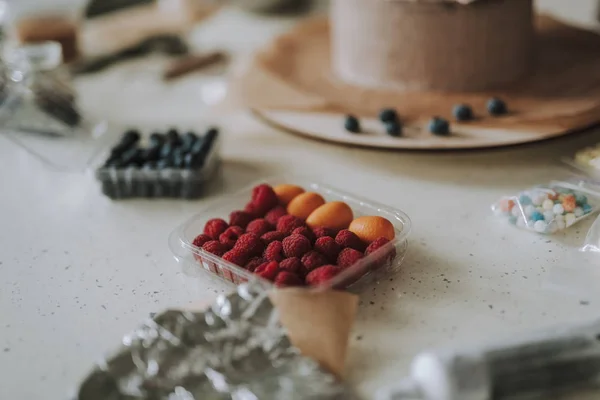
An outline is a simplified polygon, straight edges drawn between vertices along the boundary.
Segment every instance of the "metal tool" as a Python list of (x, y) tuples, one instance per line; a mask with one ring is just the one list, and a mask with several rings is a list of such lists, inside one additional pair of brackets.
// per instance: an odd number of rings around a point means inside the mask
[(583, 325), (564, 327), (508, 342), (477, 348), (422, 353), (415, 358), (411, 367), (411, 376), (395, 386), (380, 393), (378, 399), (395, 400), (505, 400), (528, 399), (550, 399), (558, 393), (600, 387), (600, 320)]

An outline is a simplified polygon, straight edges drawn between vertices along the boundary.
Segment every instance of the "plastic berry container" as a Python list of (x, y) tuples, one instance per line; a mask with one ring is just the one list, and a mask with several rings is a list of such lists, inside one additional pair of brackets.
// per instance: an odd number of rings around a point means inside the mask
[[(217, 129), (209, 129), (206, 133), (199, 135), (192, 135), (198, 143), (199, 149), (200, 162), (195, 166), (171, 165), (160, 166), (159, 154), (164, 147), (168, 145), (173, 147), (172, 154), (177, 147), (182, 148), (181, 144), (176, 145), (160, 143), (153, 149), (149, 147), (143, 148), (137, 146), (142, 143), (147, 144), (152, 141), (151, 136), (144, 134), (140, 135), (138, 130), (129, 131), (139, 136), (131, 146), (131, 151), (140, 155), (155, 149), (157, 161), (138, 160), (131, 165), (119, 165), (119, 156), (114, 156), (115, 149), (124, 143), (124, 136), (114, 146), (110, 155), (105, 155), (106, 162), (95, 171), (96, 179), (100, 182), (103, 194), (113, 199), (140, 198), (175, 198), (192, 199), (201, 197), (205, 185), (217, 172), (220, 162), (219, 150), (220, 146), (219, 134)], [(154, 133), (165, 140), (167, 134)], [(182, 139), (176, 132), (177, 140)], [(129, 153), (129, 148), (122, 153)], [(162, 161), (170, 161), (163, 157)], [(171, 129), (173, 133), (178, 129)]]
[[(192, 244), (195, 237), (202, 232), (207, 221), (213, 218), (222, 218), (227, 220), (230, 212), (243, 208), (250, 198), (253, 188), (258, 185), (264, 183), (274, 186), (285, 183), (301, 186), (307, 191), (319, 193), (327, 201), (343, 201), (351, 207), (355, 217), (366, 216), (380, 216), (389, 220), (394, 226), (396, 235), (394, 239), (376, 251), (366, 256), (329, 280), (319, 285), (318, 289), (326, 288), (345, 289), (358, 292), (365, 284), (392, 276), (397, 273), (400, 269), (408, 248), (408, 239), (411, 229), (411, 222), (409, 216), (399, 210), (361, 198), (355, 195), (341, 191), (324, 184), (294, 177), (272, 177), (252, 184), (239, 192), (222, 196), (209, 203), (197, 214), (175, 229), (169, 237), (169, 247), (186, 275), (199, 278), (213, 278), (219, 281), (225, 281), (235, 285), (252, 280), (260, 281), (270, 287), (274, 287), (273, 283), (262, 278), (243, 268), (233, 264)], [(384, 255), (396, 252), (393, 258)], [(385, 256), (385, 262), (381, 262)]]

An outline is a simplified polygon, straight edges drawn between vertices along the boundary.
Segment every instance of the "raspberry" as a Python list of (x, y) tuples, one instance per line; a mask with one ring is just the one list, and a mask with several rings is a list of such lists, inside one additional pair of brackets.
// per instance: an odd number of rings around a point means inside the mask
[(205, 234), (200, 234), (193, 240), (192, 244), (197, 247), (201, 247), (207, 242), (212, 240), (212, 238)]
[(302, 264), (303, 264), (307, 271), (311, 271), (328, 263), (326, 257), (319, 253), (315, 251), (310, 251), (303, 256), (301, 260)]
[(282, 241), (286, 236), (286, 234), (282, 232), (276, 231), (270, 231), (272, 232), (268, 232), (261, 236), (261, 240), (267, 245), (274, 241)]
[(287, 215), (287, 212), (285, 208), (281, 206), (277, 206), (268, 212), (265, 216), (265, 218), (271, 225), (276, 226), (278, 221), (282, 216)]
[(242, 228), (238, 226), (231, 226), (225, 230), (219, 237), (219, 241), (223, 244), (229, 249), (233, 248), (235, 244), (238, 239), (244, 232)]
[(276, 286), (280, 287), (295, 286), (304, 286), (303, 280), (297, 275), (293, 273), (285, 271), (280, 271), (277, 275), (274, 281)]
[(264, 249), (264, 245), (258, 236), (252, 233), (245, 233), (239, 237), (233, 248), (242, 252), (250, 257), (255, 256), (260, 256)]
[(269, 261), (271, 262), (266, 262), (262, 264), (255, 269), (254, 273), (263, 278), (268, 280), (273, 281), (278, 274), (279, 270), (278, 262), (274, 261)]
[[(392, 246), (389, 250), (384, 252), (380, 256), (378, 255), (374, 261), (375, 266), (378, 267), (385, 265), (389, 261), (393, 260), (396, 256), (396, 249)], [(365, 255), (369, 255), (375, 252), (386, 245), (390, 241), (384, 237), (380, 237), (374, 241), (369, 245), (365, 251)]]
[(272, 230), (274, 228), (264, 219), (256, 219), (254, 220), (248, 224), (246, 231), (250, 233), (253, 233), (259, 236), (259, 237), (268, 232)]
[(338, 274), (343, 270), (342, 268), (334, 265), (326, 265), (318, 268), (310, 272), (307, 276), (305, 280), (306, 284), (313, 286), (317, 286), (328, 281), (334, 277)]
[(311, 242), (309, 243), (314, 244), (316, 237), (312, 231), (309, 228), (305, 227), (300, 227), (293, 230), (292, 234), (299, 234), (306, 237)]
[(262, 184), (255, 187), (252, 192), (252, 200), (251, 202), (259, 216), (263, 216), (270, 210), (277, 206), (279, 202), (277, 196), (272, 187), (266, 184)]
[(248, 261), (244, 267), (246, 269), (251, 272), (254, 272), (256, 268), (265, 262), (263, 258), (261, 257), (254, 257)]
[(301, 235), (296, 234), (292, 234), (284, 239), (282, 243), (283, 245), (283, 251), (286, 257), (301, 257), (305, 254), (310, 251), (312, 247), (309, 240), (305, 237)]
[(352, 265), (358, 261), (363, 258), (363, 254), (355, 249), (349, 248), (344, 248), (338, 256), (337, 261), (338, 266), (343, 267), (348, 267)]
[(245, 212), (250, 215), (251, 215), (252, 218), (258, 218), (260, 217), (259, 212), (256, 206), (251, 202), (250, 202), (248, 203), (247, 203), (244, 209), (244, 213)]
[(204, 228), (204, 234), (209, 235), (213, 240), (218, 240), (220, 234), (221, 234), (228, 228), (228, 224), (224, 220), (219, 218), (208, 220)]
[(229, 221), (229, 225), (232, 226), (238, 226), (244, 229), (246, 228), (248, 224), (252, 221), (253, 217), (252, 215), (244, 211), (234, 211), (230, 214)]
[(368, 255), (374, 252), (388, 243), (390, 243), (388, 239), (384, 237), (380, 237), (374, 241), (369, 245), (365, 251), (365, 255)]
[(315, 243), (314, 249), (325, 256), (330, 262), (335, 263), (339, 254), (342, 249), (335, 241), (332, 237), (327, 236), (323, 236), (318, 238)]
[(283, 247), (282, 242), (278, 241), (272, 241), (267, 247), (264, 252), (263, 257), (268, 261), (275, 261), (279, 262), (284, 259), (283, 252)]
[(222, 257), (225, 260), (229, 262), (242, 267), (246, 264), (247, 260), (247, 257), (245, 253), (239, 249), (232, 249), (224, 254)]
[(294, 230), (299, 227), (305, 226), (305, 223), (300, 218), (290, 215), (286, 215), (279, 218), (277, 225), (277, 230), (285, 233), (289, 235)]
[(314, 233), (316, 238), (320, 238), (325, 236), (333, 238), (335, 238), (336, 233), (334, 229), (323, 227), (317, 227), (313, 229), (313, 233)]
[(305, 269), (300, 259), (296, 257), (287, 258), (280, 262), (279, 267), (282, 270), (296, 274), (301, 276), (305, 275)]
[(214, 240), (207, 242), (202, 246), (202, 249), (212, 254), (219, 256), (219, 257), (223, 255), (227, 250), (227, 249), (223, 244), (218, 241)]
[(344, 248), (348, 247), (356, 250), (362, 252), (365, 250), (365, 245), (358, 236), (349, 230), (345, 229), (346, 230), (342, 230), (336, 235), (335, 240), (337, 244)]

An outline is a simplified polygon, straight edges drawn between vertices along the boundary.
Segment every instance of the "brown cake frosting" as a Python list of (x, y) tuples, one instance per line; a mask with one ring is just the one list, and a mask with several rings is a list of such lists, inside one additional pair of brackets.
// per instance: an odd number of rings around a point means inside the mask
[(341, 79), (349, 83), (367, 87), (406, 90), (474, 91), (500, 87), (527, 75), (531, 67), (534, 55), (533, 0), (333, 0), (331, 13), (332, 39), (332, 67), (335, 74)]

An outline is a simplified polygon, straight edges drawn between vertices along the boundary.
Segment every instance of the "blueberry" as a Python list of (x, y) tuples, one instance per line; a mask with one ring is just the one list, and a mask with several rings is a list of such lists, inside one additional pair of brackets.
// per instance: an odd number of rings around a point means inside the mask
[(126, 166), (140, 166), (143, 162), (142, 153), (144, 152), (140, 149), (135, 147), (128, 150), (122, 154), (121, 159), (125, 167)]
[(197, 154), (189, 153), (188, 153), (184, 155), (184, 167), (187, 169), (192, 169), (196, 167), (197, 167), (198, 161), (200, 158)]
[(166, 132), (167, 141), (173, 144), (178, 145), (181, 143), (181, 139), (177, 130), (173, 128), (169, 130)]
[(159, 159), (160, 158), (161, 148), (160, 146), (153, 146), (155, 147), (150, 147), (144, 150), (143, 151), (141, 156), (144, 161), (155, 161)]
[(175, 148), (175, 147), (172, 143), (168, 142), (167, 141), (160, 149), (160, 153), (159, 155), (161, 159), (168, 159), (172, 157), (172, 154)]
[(188, 132), (182, 136), (182, 148), (186, 151), (190, 151), (193, 145), (196, 141), (198, 137), (195, 133), (191, 132)]
[(394, 122), (386, 123), (385, 125), (386, 133), (392, 137), (396, 137), (401, 136), (402, 132), (402, 128), (399, 122), (395, 121)]
[(165, 136), (159, 133), (152, 133), (150, 136), (150, 147), (157, 147), (161, 145), (165, 142)]
[(200, 137), (192, 144), (189, 150), (190, 153), (197, 154), (200, 152), (203, 146), (204, 140), (204, 138)]
[(488, 112), (492, 115), (502, 115), (507, 113), (507, 108), (506, 104), (503, 100), (496, 98), (492, 98), (488, 100), (487, 104), (487, 108)]
[(472, 110), (470, 106), (465, 104), (460, 104), (453, 107), (453, 115), (456, 120), (461, 121), (465, 121), (472, 120), (473, 118), (473, 114)]
[(125, 132), (122, 137), (121, 142), (123, 143), (127, 143), (130, 145), (138, 142), (141, 136), (139, 132), (135, 130), (132, 129)]
[(351, 115), (347, 115), (345, 121), (344, 128), (345, 126), (346, 131), (356, 133), (360, 132), (360, 125), (359, 121), (356, 117)]
[(398, 117), (397, 113), (394, 109), (388, 108), (381, 110), (381, 111), (379, 115), (380, 122), (381, 121), (385, 123), (397, 122), (398, 121)]
[(450, 130), (448, 121), (442, 118), (438, 117), (433, 117), (430, 121), (428, 127), (429, 131), (434, 134), (436, 135), (445, 136), (449, 134)]

